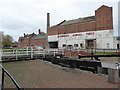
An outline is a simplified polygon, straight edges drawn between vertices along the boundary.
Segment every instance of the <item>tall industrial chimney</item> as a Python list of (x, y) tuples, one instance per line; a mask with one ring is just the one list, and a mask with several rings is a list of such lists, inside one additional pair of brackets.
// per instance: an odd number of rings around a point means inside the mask
[(25, 32), (24, 34), (24, 38), (26, 36)]
[(39, 28), (38, 33), (41, 34), (41, 29), (40, 30)]
[(47, 13), (47, 30), (50, 26), (50, 15), (51, 14)]

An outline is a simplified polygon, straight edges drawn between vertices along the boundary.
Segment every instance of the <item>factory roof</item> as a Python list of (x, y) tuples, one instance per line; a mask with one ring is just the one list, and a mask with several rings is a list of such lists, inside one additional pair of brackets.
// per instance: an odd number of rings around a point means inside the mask
[(53, 26), (54, 28), (54, 26), (65, 25), (78, 23), (82, 23), (91, 21), (95, 20), (95, 16), (91, 16), (87, 17), (81, 18), (70, 20), (67, 21), (65, 20), (58, 24)]
[(47, 38), (47, 35), (46, 34), (42, 32), (42, 33), (32, 37), (31, 40), (36, 40), (40, 39)]

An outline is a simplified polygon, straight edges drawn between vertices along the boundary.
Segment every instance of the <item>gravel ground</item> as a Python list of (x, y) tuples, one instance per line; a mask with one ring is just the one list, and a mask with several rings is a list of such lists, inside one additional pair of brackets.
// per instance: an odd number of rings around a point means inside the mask
[[(93, 74), (93, 73), (76, 69), (71, 69), (63, 67), (56, 65), (51, 64), (50, 62), (39, 60), (32, 60), (28, 61), (24, 61), (12, 62), (3, 63), (3, 65), (11, 74), (20, 85), (21, 87), (26, 88), (115, 88), (119, 85), (115, 84), (113, 84), (108, 82), (107, 77), (106, 75), (97, 74)], [(8, 78), (9, 77), (5, 76), (5, 87), (9, 88), (14, 87), (15, 87)]]

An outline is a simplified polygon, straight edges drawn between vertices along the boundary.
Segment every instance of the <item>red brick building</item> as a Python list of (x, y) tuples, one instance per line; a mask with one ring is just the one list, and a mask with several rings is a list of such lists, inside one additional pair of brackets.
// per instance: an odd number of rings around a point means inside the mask
[(24, 36), (19, 38), (18, 43), (18, 47), (21, 48), (33, 47), (36, 48), (34, 47), (39, 47), (46, 48), (47, 46), (47, 36), (44, 32), (40, 32), (40, 31), (39, 29), (39, 34), (31, 33), (33, 34), (25, 34), (24, 32)]
[[(50, 27), (50, 21), (49, 12), (47, 15), (47, 27), (48, 41), (51, 48), (60, 48), (68, 46), (83, 48), (91, 48), (90, 43), (92, 43), (92, 48), (96, 48), (94, 47), (101, 48), (111, 48), (113, 47), (112, 43), (113, 42), (111, 38), (113, 38), (113, 20), (112, 11), (112, 7), (107, 6), (103, 5), (96, 10), (95, 11), (95, 16), (90, 16), (82, 18), (71, 20), (65, 21), (67, 20), (65, 20), (58, 24)], [(106, 39), (106, 41), (102, 41), (103, 37), (105, 37)], [(110, 41), (109, 43), (109, 39), (111, 39), (111, 42)], [(106, 38), (107, 36), (108, 38)], [(100, 43), (101, 42), (103, 43)], [(103, 45), (100, 45), (101, 44)]]
[(48, 30), (47, 32), (49, 36), (51, 35), (64, 34), (71, 33), (82, 32), (91, 31), (100, 30), (109, 29), (113, 29), (112, 12), (112, 7), (109, 7), (104, 5), (102, 6), (95, 11), (95, 16), (91, 16), (83, 18), (75, 19), (76, 20), (71, 20), (67, 21), (65, 20), (59, 24), (56, 25), (51, 27), (48, 26)]

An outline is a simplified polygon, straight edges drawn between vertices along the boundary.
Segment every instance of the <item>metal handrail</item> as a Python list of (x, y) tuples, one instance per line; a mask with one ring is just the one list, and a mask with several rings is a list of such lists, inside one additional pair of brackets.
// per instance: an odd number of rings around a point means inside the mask
[(4, 88), (4, 73), (6, 73), (15, 85), (16, 86), (18, 90), (25, 90), (22, 88), (21, 87), (16, 81), (10, 74), (4, 67), (0, 66), (2, 69), (2, 79), (1, 90), (5, 89)]

